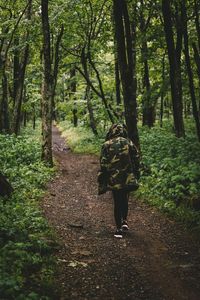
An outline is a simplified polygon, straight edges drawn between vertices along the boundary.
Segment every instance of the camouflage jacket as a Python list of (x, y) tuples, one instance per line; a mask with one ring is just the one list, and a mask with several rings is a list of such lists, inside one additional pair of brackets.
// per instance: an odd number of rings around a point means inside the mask
[(126, 129), (123, 125), (115, 124), (111, 128), (107, 135), (106, 140), (102, 147), (100, 159), (100, 164), (101, 168), (98, 174), (99, 194), (101, 194), (109, 190), (116, 190), (123, 189), (131, 191), (132, 190), (136, 190), (138, 187), (137, 179), (139, 178), (138, 168), (139, 158), (138, 152), (136, 148), (132, 142), (128, 138)]

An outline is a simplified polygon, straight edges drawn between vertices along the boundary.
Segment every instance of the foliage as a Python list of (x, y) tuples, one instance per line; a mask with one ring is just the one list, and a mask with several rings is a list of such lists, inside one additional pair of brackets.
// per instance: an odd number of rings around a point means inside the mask
[(138, 193), (141, 197), (146, 199), (152, 204), (158, 206), (176, 216), (180, 220), (193, 224), (200, 225), (200, 217), (198, 212), (192, 209), (200, 209), (200, 201), (199, 197), (200, 193), (200, 147), (193, 130), (188, 130), (188, 134), (185, 139), (177, 139), (171, 131), (169, 131), (169, 125), (168, 127), (162, 128), (156, 127), (151, 130), (145, 127), (140, 128), (142, 155), (142, 168), (141, 187)]
[(1, 299), (51, 299), (55, 295), (53, 283), (53, 268), (55, 268), (55, 260), (51, 257), (56, 245), (54, 237), (46, 221), (43, 217), (37, 201), (41, 196), (44, 185), (50, 178), (53, 170), (46, 167), (40, 160), (41, 154), (39, 137), (39, 127), (37, 131), (34, 135), (32, 130), (26, 130), (23, 135), (18, 137), (5, 135), (0, 135), (0, 168), (7, 177), (14, 188), (14, 194), (8, 199), (0, 199), (0, 272), (0, 289)]
[(103, 131), (97, 138), (91, 131), (91, 130), (85, 127), (73, 127), (68, 121), (64, 121), (59, 123), (59, 126), (63, 133), (63, 134), (67, 139), (67, 143), (72, 150), (76, 153), (84, 153), (95, 154), (99, 154), (100, 148), (101, 145), (104, 139), (104, 135)]

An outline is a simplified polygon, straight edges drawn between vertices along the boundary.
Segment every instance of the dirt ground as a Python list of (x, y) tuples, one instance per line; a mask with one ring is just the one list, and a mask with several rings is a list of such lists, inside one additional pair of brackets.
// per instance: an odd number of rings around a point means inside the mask
[(101, 196), (97, 196), (97, 184), (96, 180), (99, 161), (97, 157), (90, 155), (83, 155), (73, 154), (67, 147), (58, 130), (53, 127), (53, 143), (54, 157), (59, 166), (59, 172), (49, 185), (48, 193), (43, 202), (43, 209), (46, 217), (55, 229), (62, 244), (58, 254), (58, 266), (57, 283), (61, 291), (60, 300), (84, 300), (96, 299), (101, 300), (115, 299), (124, 300), (131, 299), (138, 300), (142, 299), (149, 300), (200, 300), (200, 240), (174, 221), (152, 208), (131, 197), (129, 205), (129, 222), (130, 230), (123, 239), (116, 239), (113, 235), (115, 229), (114, 222), (112, 197), (110, 193)]

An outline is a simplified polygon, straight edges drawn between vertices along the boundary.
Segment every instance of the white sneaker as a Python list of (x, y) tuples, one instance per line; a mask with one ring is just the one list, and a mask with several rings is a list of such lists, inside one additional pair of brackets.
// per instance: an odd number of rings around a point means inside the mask
[(114, 235), (115, 238), (122, 238), (123, 237), (122, 233), (122, 229), (118, 229), (118, 231), (117, 229)]
[(122, 230), (124, 231), (128, 231), (129, 229), (128, 224), (126, 220), (125, 219), (122, 223)]

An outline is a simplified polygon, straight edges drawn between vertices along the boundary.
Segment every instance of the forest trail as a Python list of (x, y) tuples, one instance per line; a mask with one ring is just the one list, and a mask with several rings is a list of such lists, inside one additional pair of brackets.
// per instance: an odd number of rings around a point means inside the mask
[(96, 179), (99, 162), (97, 157), (90, 155), (81, 155), (72, 153), (67, 147), (57, 128), (53, 126), (53, 146), (54, 156), (59, 166), (59, 173), (49, 185), (49, 191), (43, 202), (43, 208), (46, 217), (55, 229), (61, 242), (61, 248), (58, 254), (59, 262), (57, 280), (60, 287), (62, 300), (88, 300), (92, 299), (105, 300), (124, 300), (129, 299), (138, 300), (142, 299), (149, 300), (200, 300), (200, 242), (176, 223), (152, 208), (131, 198), (129, 206), (129, 220), (130, 230), (124, 238), (120, 240), (113, 238), (114, 229), (112, 195), (108, 193), (102, 196), (97, 196), (97, 184)]

